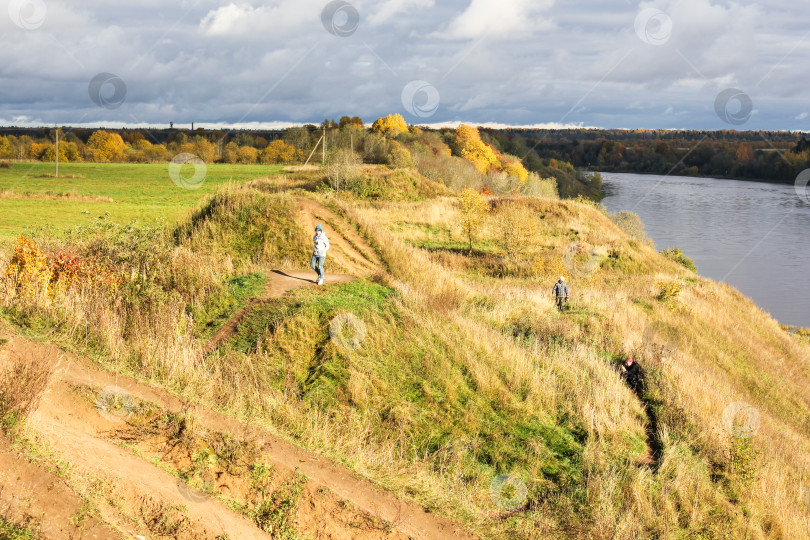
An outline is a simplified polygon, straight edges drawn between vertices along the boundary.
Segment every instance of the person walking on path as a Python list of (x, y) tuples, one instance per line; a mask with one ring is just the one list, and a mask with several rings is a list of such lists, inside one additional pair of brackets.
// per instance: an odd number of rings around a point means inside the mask
[(552, 292), (556, 297), (556, 301), (559, 311), (563, 310), (564, 303), (568, 300), (569, 296), (569, 292), (568, 287), (563, 276), (561, 276), (559, 280), (555, 285)]
[(644, 380), (643, 371), (638, 363), (636, 363), (632, 357), (628, 357), (622, 364), (622, 375), (625, 379), (628, 385), (640, 396), (644, 390)]
[(329, 241), (321, 225), (319, 224), (315, 227), (314, 244), (314, 248), (311, 263), (311, 268), (316, 271), (318, 276), (317, 285), (323, 285), (324, 273), (324, 264), (327, 252), (330, 247)]

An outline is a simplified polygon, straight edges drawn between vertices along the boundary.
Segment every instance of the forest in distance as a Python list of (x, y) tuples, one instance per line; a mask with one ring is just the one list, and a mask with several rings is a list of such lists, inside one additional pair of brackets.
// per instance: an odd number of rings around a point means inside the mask
[[(482, 129), (482, 138), (490, 136), (506, 145), (505, 151), (519, 155), (526, 155), (529, 162), (534, 156), (568, 162), (577, 168), (598, 171), (742, 179), (780, 183), (794, 183), (799, 173), (810, 167), (810, 143), (803, 132), (779, 131), (738, 131), (732, 130), (700, 131), (593, 129), (543, 130), (514, 129), (498, 130)], [(527, 162), (527, 168), (532, 169), (531, 164)]]
[[(793, 183), (800, 172), (810, 167), (810, 143), (803, 132), (783, 131), (747, 131), (725, 130), (712, 131), (597, 129), (539, 129), (511, 128), (497, 129), (482, 127), (480, 131), (483, 142), (495, 151), (518, 157), (529, 171), (556, 177), (563, 197), (582, 195), (591, 198), (600, 198), (601, 185), (594, 176), (583, 175), (583, 171), (597, 171), (742, 179), (779, 183)], [(317, 144), (321, 134), (326, 133), (328, 139), (340, 138), (348, 129), (368, 129), (362, 118), (345, 116), (338, 121), (325, 119), (320, 125), (313, 124), (274, 130), (213, 130), (209, 129), (159, 128), (105, 129), (104, 133), (120, 134), (114, 156), (99, 158), (99, 148), (108, 146), (110, 141), (93, 139), (94, 129), (60, 127), (64, 144), (60, 151), (60, 161), (91, 161), (168, 162), (175, 151), (190, 151), (207, 162), (242, 163), (302, 163)], [(26, 128), (0, 127), (0, 159), (54, 161), (55, 128)], [(449, 127), (435, 129), (421, 125), (421, 131), (432, 132), (449, 142), (456, 130)]]

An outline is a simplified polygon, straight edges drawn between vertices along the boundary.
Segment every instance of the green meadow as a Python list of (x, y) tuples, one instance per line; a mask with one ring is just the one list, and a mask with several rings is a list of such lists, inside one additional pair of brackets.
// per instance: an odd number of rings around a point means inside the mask
[[(136, 222), (143, 225), (154, 224), (162, 220), (173, 223), (185, 215), (205, 194), (212, 193), (228, 182), (240, 183), (280, 172), (283, 166), (273, 165), (207, 164), (205, 179), (197, 189), (185, 189), (175, 184), (169, 174), (169, 164), (68, 163), (59, 165), (60, 178), (53, 178), (54, 163), (15, 162), (10, 169), (0, 168), (0, 240), (4, 247), (20, 234), (45, 229), (57, 234), (74, 226), (87, 223), (92, 219), (108, 214), (108, 219), (121, 223)], [(188, 178), (195, 174), (193, 165), (185, 165), (181, 170), (181, 177)], [(50, 200), (41, 196), (54, 196)]]

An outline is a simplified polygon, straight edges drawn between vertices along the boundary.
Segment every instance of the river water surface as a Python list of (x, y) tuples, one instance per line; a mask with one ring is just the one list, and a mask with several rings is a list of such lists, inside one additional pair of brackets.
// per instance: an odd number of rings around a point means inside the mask
[(700, 275), (733, 285), (783, 324), (810, 327), (810, 202), (799, 195), (793, 185), (772, 184), (744, 181), (689, 177), (643, 175), (619, 173), (602, 173), (606, 197), (602, 202), (611, 213), (627, 210), (638, 214), (659, 251), (671, 247), (679, 247), (695, 261)]

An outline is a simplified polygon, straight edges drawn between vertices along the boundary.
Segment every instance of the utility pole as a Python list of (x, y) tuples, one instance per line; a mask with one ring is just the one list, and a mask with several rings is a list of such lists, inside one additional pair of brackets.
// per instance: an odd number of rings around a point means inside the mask
[(324, 125), (323, 136), (322, 157), (322, 163), (325, 163), (326, 155), (326, 147), (327, 143), (326, 138), (326, 128)]
[(58, 178), (59, 176), (59, 131), (58, 127), (57, 127), (55, 135), (56, 135), (56, 140), (55, 167), (55, 177)]

